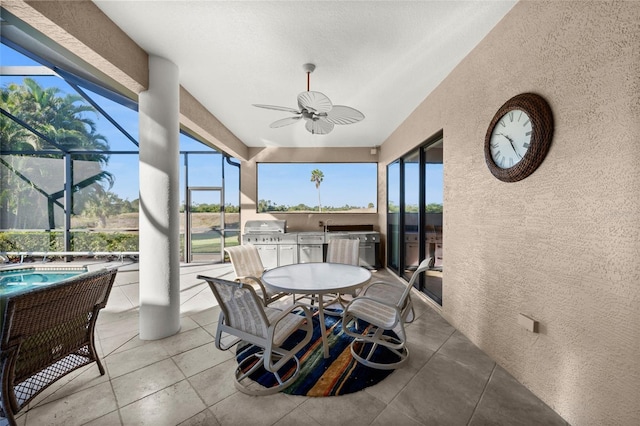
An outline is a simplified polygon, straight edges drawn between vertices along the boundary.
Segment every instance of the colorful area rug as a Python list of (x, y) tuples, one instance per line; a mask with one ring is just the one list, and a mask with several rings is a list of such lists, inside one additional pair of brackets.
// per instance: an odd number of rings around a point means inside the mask
[[(353, 393), (378, 383), (391, 374), (394, 370), (380, 370), (364, 366), (356, 361), (351, 355), (350, 348), (352, 338), (343, 333), (341, 316), (325, 315), (325, 320), (330, 350), (330, 357), (325, 359), (322, 343), (318, 311), (313, 315), (314, 329), (313, 336), (309, 344), (302, 349), (297, 355), (301, 365), (301, 371), (294, 383), (282, 391), (288, 394), (318, 397), (339, 395)], [(249, 376), (255, 381), (266, 387), (272, 387), (275, 383), (275, 377), (262, 368)], [(387, 350), (378, 348), (372, 357), (372, 361), (379, 362), (394, 362), (398, 359)], [(241, 362), (246, 357), (258, 351), (257, 347), (247, 348), (248, 344), (239, 344), (237, 352), (237, 361)], [(291, 348), (302, 339), (303, 333), (299, 331), (288, 339), (283, 346)], [(363, 334), (370, 325), (359, 320), (358, 332)], [(280, 371), (281, 375), (286, 375), (286, 370), (295, 368), (295, 364), (292, 360), (291, 365), (283, 367)], [(360, 344), (355, 347), (359, 352), (364, 349), (364, 345)], [(353, 322), (346, 326), (355, 331), (355, 326)]]

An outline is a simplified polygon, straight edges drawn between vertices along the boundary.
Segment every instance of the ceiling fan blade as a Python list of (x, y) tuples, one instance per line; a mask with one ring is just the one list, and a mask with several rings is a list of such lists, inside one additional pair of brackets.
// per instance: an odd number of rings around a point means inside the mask
[(320, 92), (309, 91), (305, 92), (301, 92), (298, 96), (298, 105), (301, 110), (306, 110), (310, 112), (317, 113), (325, 113), (331, 110), (333, 106), (331, 102), (327, 96)]
[(253, 106), (261, 108), (276, 110), (288, 112), (295, 114), (299, 114), (302, 112), (289, 107), (276, 106), (270, 105), (257, 104), (253, 104)]
[(365, 118), (363, 114), (359, 111), (353, 108), (347, 106), (339, 105), (335, 105), (331, 110), (326, 113), (325, 119), (329, 122), (335, 124), (341, 125), (352, 124), (360, 121)]
[(296, 123), (301, 117), (302, 116), (297, 116), (295, 117), (289, 117), (282, 119), (276, 121), (270, 124), (271, 129), (272, 128), (277, 128), (285, 126)]
[(313, 134), (323, 135), (331, 132), (334, 128), (334, 124), (326, 121), (323, 119), (310, 119), (306, 121), (305, 127), (308, 131)]

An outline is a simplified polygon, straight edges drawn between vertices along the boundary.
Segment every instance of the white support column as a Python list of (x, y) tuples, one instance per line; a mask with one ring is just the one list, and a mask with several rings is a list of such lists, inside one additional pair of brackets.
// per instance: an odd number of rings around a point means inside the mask
[(156, 340), (175, 334), (180, 330), (179, 221), (179, 75), (177, 66), (164, 58), (149, 56), (149, 89), (139, 95), (139, 159), (140, 197), (139, 236), (140, 313), (139, 322), (139, 337), (144, 340)]

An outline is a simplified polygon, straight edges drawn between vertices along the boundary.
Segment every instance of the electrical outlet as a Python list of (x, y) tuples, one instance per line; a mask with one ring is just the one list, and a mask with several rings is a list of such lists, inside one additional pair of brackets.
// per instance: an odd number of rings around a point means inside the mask
[(520, 325), (529, 331), (533, 333), (538, 333), (539, 324), (538, 321), (537, 321), (532, 318), (528, 316), (523, 314), (519, 314), (518, 319), (518, 324)]
[(324, 224), (323, 221), (319, 221), (318, 225), (319, 227), (323, 227)]

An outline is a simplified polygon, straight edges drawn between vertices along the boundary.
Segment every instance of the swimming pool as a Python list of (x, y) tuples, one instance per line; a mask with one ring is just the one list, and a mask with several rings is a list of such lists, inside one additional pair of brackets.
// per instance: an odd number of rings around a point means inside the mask
[(23, 291), (61, 281), (87, 272), (87, 268), (83, 267), (53, 268), (55, 267), (31, 267), (27, 268), (20, 268), (4, 270), (0, 271), (0, 296)]

